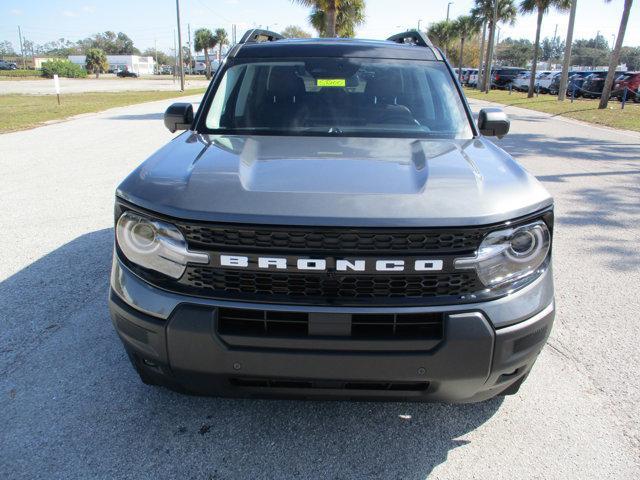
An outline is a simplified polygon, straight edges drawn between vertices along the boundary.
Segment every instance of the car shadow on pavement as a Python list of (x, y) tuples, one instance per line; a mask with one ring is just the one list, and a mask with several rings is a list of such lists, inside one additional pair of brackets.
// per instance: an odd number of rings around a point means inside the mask
[(134, 478), (328, 478), (332, 479), (379, 478), (423, 479), (455, 449), (469, 442), (464, 436), (482, 425), (498, 411), (502, 398), (469, 405), (327, 401), (253, 400), (186, 396), (140, 383), (111, 324), (107, 308), (108, 279), (113, 245), (113, 229), (106, 229), (80, 236), (0, 282), (0, 408), (7, 419), (0, 445), (13, 477), (33, 478), (45, 470), (51, 478), (113, 478), (123, 476)]
[(630, 167), (638, 167), (638, 162), (633, 160), (640, 157), (640, 141), (622, 142), (618, 141), (565, 136), (550, 139), (547, 135), (532, 133), (519, 133), (513, 132), (499, 140), (493, 140), (495, 143), (517, 159), (525, 156), (546, 157), (562, 166), (562, 159), (592, 160), (596, 162), (619, 162)]

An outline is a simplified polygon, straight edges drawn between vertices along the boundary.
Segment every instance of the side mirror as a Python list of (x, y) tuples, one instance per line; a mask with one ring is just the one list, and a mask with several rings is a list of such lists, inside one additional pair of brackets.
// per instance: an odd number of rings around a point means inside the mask
[(193, 121), (194, 114), (193, 111), (193, 107), (191, 103), (174, 103), (168, 107), (164, 114), (164, 123), (167, 129), (172, 133), (176, 132), (178, 130), (185, 130), (190, 128)]
[(482, 135), (489, 136), (495, 136), (502, 139), (509, 131), (510, 127), (510, 121), (507, 115), (499, 108), (486, 108), (480, 110), (478, 118), (478, 127)]

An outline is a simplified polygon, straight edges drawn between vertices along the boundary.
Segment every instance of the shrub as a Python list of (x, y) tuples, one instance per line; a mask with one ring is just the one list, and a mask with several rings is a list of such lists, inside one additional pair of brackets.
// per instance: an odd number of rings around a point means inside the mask
[(53, 60), (42, 63), (42, 75), (52, 79), (54, 74), (56, 74), (61, 77), (74, 78), (84, 78), (87, 76), (87, 72), (80, 66), (75, 64), (68, 60), (61, 59), (57, 60)]

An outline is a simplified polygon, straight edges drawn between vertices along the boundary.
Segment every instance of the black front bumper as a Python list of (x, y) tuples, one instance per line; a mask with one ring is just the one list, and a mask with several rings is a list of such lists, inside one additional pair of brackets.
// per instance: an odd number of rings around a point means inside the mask
[(110, 294), (110, 311), (116, 329), (136, 367), (155, 383), (202, 394), (258, 397), (271, 396), (288, 397), (394, 399), (421, 401), (470, 402), (485, 400), (518, 384), (530, 371), (549, 334), (554, 316), (554, 303), (529, 319), (496, 330), (481, 311), (462, 311), (445, 314), (443, 339), (436, 342), (425, 342), (420, 349), (413, 342), (408, 349), (379, 340), (365, 341), (354, 344), (345, 339), (318, 336), (303, 343), (262, 343), (258, 340), (240, 345), (230, 343), (217, 332), (217, 307), (181, 303), (166, 320), (147, 315), (129, 306), (112, 290)]

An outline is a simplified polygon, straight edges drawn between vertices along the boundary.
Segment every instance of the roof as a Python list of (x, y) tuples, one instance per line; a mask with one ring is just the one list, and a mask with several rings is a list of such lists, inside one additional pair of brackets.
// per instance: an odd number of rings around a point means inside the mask
[(437, 60), (432, 49), (421, 46), (396, 43), (392, 41), (378, 40), (349, 39), (333, 38), (317, 38), (315, 39), (287, 39), (265, 42), (240, 44), (234, 48), (232, 56), (236, 58), (272, 58), (295, 57), (335, 57), (358, 58), (375, 58), (425, 60)]

